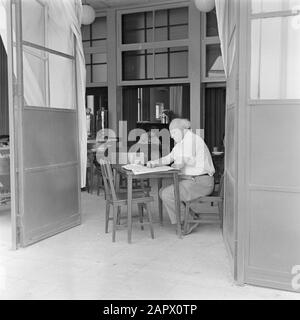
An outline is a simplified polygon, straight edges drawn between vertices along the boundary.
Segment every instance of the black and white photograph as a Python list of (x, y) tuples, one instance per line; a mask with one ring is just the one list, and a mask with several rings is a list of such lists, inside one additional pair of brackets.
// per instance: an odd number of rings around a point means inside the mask
[[(106, 301), (105, 307), (99, 309), (100, 318), (137, 318), (142, 314), (163, 319), (165, 315), (201, 316), (199, 300), (300, 300), (300, 0), (0, 0), (0, 300), (81, 300)], [(144, 301), (144, 307), (139, 306), (138, 301)]]

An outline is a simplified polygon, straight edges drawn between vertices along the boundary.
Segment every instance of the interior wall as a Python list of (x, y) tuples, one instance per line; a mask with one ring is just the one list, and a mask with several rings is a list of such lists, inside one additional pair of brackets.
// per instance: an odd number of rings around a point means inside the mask
[(8, 83), (7, 62), (7, 56), (1, 37), (0, 38), (0, 135), (9, 135), (9, 118), (8, 97)]

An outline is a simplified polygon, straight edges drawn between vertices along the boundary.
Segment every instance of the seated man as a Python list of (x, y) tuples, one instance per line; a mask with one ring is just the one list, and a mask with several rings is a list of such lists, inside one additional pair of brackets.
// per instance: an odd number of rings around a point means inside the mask
[[(214, 176), (215, 171), (210, 153), (205, 143), (201, 137), (193, 133), (190, 129), (190, 122), (185, 119), (174, 119), (169, 126), (171, 137), (175, 140), (175, 145), (170, 154), (160, 159), (153, 161), (149, 161), (147, 164), (148, 167), (154, 167), (173, 163), (174, 168), (180, 169), (180, 180), (179, 185), (180, 199), (183, 201), (187, 201), (195, 199), (201, 196), (206, 196), (212, 194), (214, 187)], [(159, 193), (161, 198), (170, 218), (172, 224), (176, 224), (176, 219), (174, 193), (174, 185), (169, 186), (161, 189)]]

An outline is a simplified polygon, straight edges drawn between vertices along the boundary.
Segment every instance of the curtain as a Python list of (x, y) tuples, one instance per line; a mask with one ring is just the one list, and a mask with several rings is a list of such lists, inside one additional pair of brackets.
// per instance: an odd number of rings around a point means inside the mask
[(205, 141), (210, 151), (213, 151), (213, 147), (218, 147), (222, 149), (223, 147), (223, 142), (225, 131), (225, 120), (226, 98), (226, 88), (206, 88), (205, 99), (206, 103), (205, 110)]
[(7, 57), (5, 49), (0, 35), (0, 136), (3, 135), (9, 135), (9, 116), (8, 95), (8, 86), (7, 75), (8, 77), (7, 70)]
[(175, 116), (178, 117), (182, 117), (183, 111), (183, 102), (182, 104), (183, 98), (183, 87), (181, 86), (172, 86), (174, 87), (170, 87), (170, 110), (173, 111)]
[[(38, 45), (45, 46), (45, 31), (43, 5), (47, 6), (47, 46), (51, 49), (71, 55), (75, 54), (77, 65), (76, 73), (77, 81), (77, 93), (75, 90), (72, 79), (74, 76), (74, 71), (70, 60), (49, 54), (50, 104), (51, 107), (62, 108), (71, 108), (77, 98), (78, 105), (79, 119), (80, 155), (81, 169), (81, 186), (84, 187), (86, 179), (87, 147), (86, 117), (85, 112), (85, 62), (81, 34), (81, 23), (82, 5), (80, 0), (27, 0), (22, 2), (23, 36), (23, 40), (33, 42)], [(25, 48), (23, 61), (24, 69), (24, 97), (27, 105), (36, 106), (46, 106), (45, 83), (44, 65), (41, 56), (43, 52), (30, 48)], [(6, 24), (2, 19), (9, 11), (10, 0), (0, 0), (0, 32), (6, 47), (7, 43), (7, 35)], [(74, 52), (74, 36), (76, 43), (76, 54)]]
[(215, 0), (215, 4), (217, 17), (218, 28), (220, 41), (221, 45), (221, 49), (224, 67), (226, 78), (228, 75), (227, 61), (228, 45), (228, 21), (227, 17), (228, 13), (228, 0)]

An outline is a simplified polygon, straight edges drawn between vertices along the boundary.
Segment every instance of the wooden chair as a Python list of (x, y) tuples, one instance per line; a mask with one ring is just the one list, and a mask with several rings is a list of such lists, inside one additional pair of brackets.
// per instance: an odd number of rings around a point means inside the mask
[[(184, 221), (183, 234), (186, 235), (190, 233), (201, 224), (206, 223), (219, 223), (222, 228), (223, 220), (223, 205), (224, 177), (222, 174), (219, 184), (215, 184), (214, 192), (209, 196), (203, 196), (193, 200), (184, 202), (185, 206), (185, 214)], [(200, 212), (195, 213), (190, 206), (200, 204), (202, 207)]]
[[(105, 191), (106, 205), (105, 228), (105, 232), (108, 233), (108, 229), (109, 221), (113, 220), (112, 241), (115, 242), (116, 236), (116, 229), (121, 226), (120, 220), (121, 220), (120, 213), (121, 207), (127, 207), (127, 192), (120, 192), (116, 191), (115, 185), (115, 181), (110, 162), (107, 160), (101, 159), (100, 162)], [(154, 233), (152, 221), (152, 217), (151, 212), (148, 204), (154, 200), (147, 192), (139, 191), (133, 191), (133, 196), (132, 203), (138, 205), (139, 219), (139, 223), (141, 224), (142, 230), (144, 225), (149, 224), (150, 228), (150, 233), (153, 240), (154, 238)], [(144, 222), (143, 215), (143, 210), (145, 210), (148, 216), (148, 222)], [(111, 205), (113, 208), (113, 218), (110, 217), (110, 211)]]

